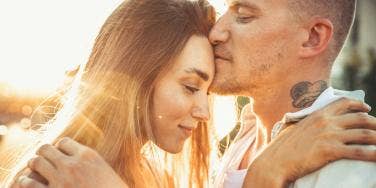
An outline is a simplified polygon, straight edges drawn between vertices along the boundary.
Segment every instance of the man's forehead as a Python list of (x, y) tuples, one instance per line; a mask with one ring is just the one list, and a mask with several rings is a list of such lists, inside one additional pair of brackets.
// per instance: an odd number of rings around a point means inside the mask
[(231, 6), (235, 4), (246, 4), (251, 2), (248, 0), (226, 0), (226, 4), (229, 6)]
[(229, 6), (239, 5), (250, 6), (254, 6), (261, 3), (279, 3), (287, 1), (285, 0), (225, 0), (226, 4)]
[(258, 0), (226, 0), (226, 2), (227, 6), (231, 7), (234, 6), (238, 6), (249, 7), (253, 8), (258, 6), (257, 5)]
[(274, 12), (271, 10), (278, 9), (282, 9), (286, 8), (289, 0), (225, 0), (228, 7), (228, 8), (232, 8), (241, 7), (248, 8), (255, 11), (270, 12)]
[(238, 7), (246, 8), (251, 10), (255, 12), (260, 12), (261, 8), (261, 6), (259, 6), (263, 3), (258, 0), (226, 0), (228, 8), (235, 10), (237, 10)]

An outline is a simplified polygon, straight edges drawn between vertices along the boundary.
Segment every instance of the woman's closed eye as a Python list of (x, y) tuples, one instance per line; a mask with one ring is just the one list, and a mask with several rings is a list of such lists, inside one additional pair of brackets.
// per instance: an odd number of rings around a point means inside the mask
[(198, 88), (187, 85), (184, 85), (185, 88), (189, 93), (194, 94), (196, 92), (200, 90), (199, 88), (198, 90)]

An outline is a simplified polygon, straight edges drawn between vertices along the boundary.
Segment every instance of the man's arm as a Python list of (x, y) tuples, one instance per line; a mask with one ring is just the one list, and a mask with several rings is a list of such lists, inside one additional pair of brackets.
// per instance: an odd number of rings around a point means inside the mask
[(273, 169), (277, 166), (273, 166), (273, 162), (269, 161), (260, 162), (257, 160), (263, 160), (261, 159), (257, 159), (249, 166), (248, 171), (243, 184), (243, 187), (262, 188), (276, 188), (285, 187), (289, 184), (288, 183), (286, 176), (285, 176), (283, 171), (278, 171), (278, 169)]

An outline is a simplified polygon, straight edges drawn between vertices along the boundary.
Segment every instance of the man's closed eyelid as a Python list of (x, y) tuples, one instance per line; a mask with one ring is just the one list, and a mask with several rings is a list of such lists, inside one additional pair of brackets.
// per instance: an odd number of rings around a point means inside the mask
[(253, 16), (248, 17), (244, 17), (238, 16), (240, 17), (236, 17), (236, 21), (240, 23), (247, 23), (251, 22), (256, 18)]

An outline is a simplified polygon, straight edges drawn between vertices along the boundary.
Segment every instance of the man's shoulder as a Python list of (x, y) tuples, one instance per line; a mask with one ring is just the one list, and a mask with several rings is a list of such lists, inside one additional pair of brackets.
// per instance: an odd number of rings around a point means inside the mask
[[(318, 170), (312, 173), (297, 180), (291, 187), (296, 188), (350, 188), (357, 187), (368, 188), (372, 188), (376, 187), (376, 162), (371, 162), (352, 160), (346, 160), (344, 159), (333, 162)], [(372, 150), (376, 150), (376, 146), (363, 146), (368, 147)]]

